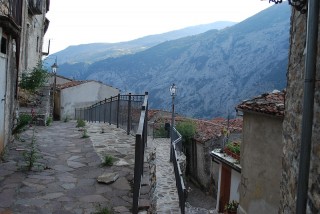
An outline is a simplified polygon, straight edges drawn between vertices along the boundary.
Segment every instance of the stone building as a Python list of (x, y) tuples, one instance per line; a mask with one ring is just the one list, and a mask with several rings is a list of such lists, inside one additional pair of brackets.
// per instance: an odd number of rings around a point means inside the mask
[[(50, 21), (45, 18), (45, 15), (49, 7), (49, 0), (30, 0), (26, 1), (22, 0), (0, 0), (0, 44), (1, 48), (0, 55), (0, 152), (2, 152), (6, 144), (9, 142), (12, 131), (13, 123), (15, 116), (15, 110), (17, 107), (18, 87), (19, 75), (30, 68), (35, 67), (41, 58), (42, 54), (42, 39)], [(32, 32), (27, 30), (28, 26), (33, 29)]]
[[(306, 49), (307, 15), (293, 9), (291, 17), (291, 31), (289, 59), (289, 63), (287, 77), (287, 90), (285, 106), (285, 115), (283, 125), (283, 136), (284, 142), (283, 155), (284, 155), (282, 164), (283, 170), (282, 174), (280, 208), (279, 213), (296, 213), (298, 177), (300, 150), (302, 127), (303, 94), (304, 92), (305, 59)], [(320, 45), (319, 40), (320, 36), (318, 34), (317, 51), (317, 60), (314, 103), (314, 111), (312, 135), (311, 164), (310, 162), (307, 208), (307, 213), (320, 213), (320, 124), (320, 74), (319, 70), (320, 60)], [(320, 25), (319, 19), (315, 21)]]

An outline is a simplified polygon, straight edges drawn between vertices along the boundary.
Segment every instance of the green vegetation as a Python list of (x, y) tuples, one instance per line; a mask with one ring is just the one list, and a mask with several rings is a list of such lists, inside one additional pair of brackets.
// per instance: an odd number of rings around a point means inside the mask
[(114, 158), (110, 155), (106, 155), (104, 159), (104, 163), (103, 161), (102, 166), (112, 166), (114, 162)]
[(49, 126), (50, 126), (50, 125), (53, 121), (52, 117), (48, 117), (46, 121), (46, 125)]
[(80, 119), (77, 120), (77, 125), (76, 126), (77, 128), (84, 127), (85, 127), (86, 123), (84, 120)]
[(224, 208), (224, 211), (229, 212), (236, 212), (239, 205), (240, 204), (236, 201), (232, 200), (232, 201), (226, 204)]
[(101, 207), (101, 204), (99, 204), (96, 208), (97, 211), (92, 214), (113, 214), (113, 211), (111, 210), (107, 207)]
[(67, 114), (64, 118), (64, 122), (69, 122), (70, 119), (68, 115)]
[(34, 128), (30, 145), (28, 146), (29, 148), (23, 154), (24, 159), (26, 163), (26, 169), (29, 171), (31, 171), (33, 167), (34, 167), (36, 162), (40, 157), (38, 147), (36, 143), (35, 134), (35, 130)]
[(177, 132), (178, 131), (182, 136), (182, 140), (183, 138), (184, 143), (189, 144), (194, 136), (196, 132), (196, 125), (193, 121), (189, 120), (184, 121), (180, 122), (176, 125)]
[(226, 147), (228, 149), (232, 152), (239, 155), (240, 153), (240, 142), (231, 142), (227, 144)]
[(35, 67), (33, 68), (31, 72), (26, 72), (22, 73), (22, 78), (20, 83), (19, 86), (23, 89), (27, 90), (31, 92), (35, 92), (38, 88), (42, 87), (46, 82), (48, 78), (48, 75), (47, 70), (44, 69), (41, 63), (40, 63)]
[(87, 129), (83, 129), (83, 133), (81, 138), (89, 138), (90, 137), (87, 133)]
[(159, 126), (161, 127), (155, 127), (154, 130), (154, 137), (159, 138), (166, 138), (168, 134), (168, 131), (164, 129), (166, 128), (163, 126)]
[(32, 120), (32, 116), (28, 114), (23, 114), (19, 115), (18, 121), (16, 126), (13, 130), (12, 133), (14, 134), (18, 134), (22, 132), (26, 126), (30, 124)]

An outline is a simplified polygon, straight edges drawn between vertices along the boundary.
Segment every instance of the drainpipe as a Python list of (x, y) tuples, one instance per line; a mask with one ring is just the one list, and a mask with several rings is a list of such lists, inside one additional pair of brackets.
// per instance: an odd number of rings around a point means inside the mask
[(299, 175), (298, 180), (297, 201), (296, 214), (302, 214), (306, 213), (306, 209), (308, 196), (308, 185), (310, 165), (311, 144), (312, 140), (312, 132), (313, 120), (314, 104), (315, 82), (317, 55), (318, 26), (319, 12), (319, 0), (309, 0), (308, 3), (307, 26), (306, 51), (307, 49), (305, 64), (305, 73), (304, 94), (303, 109), (302, 122), (301, 145), (300, 154)]

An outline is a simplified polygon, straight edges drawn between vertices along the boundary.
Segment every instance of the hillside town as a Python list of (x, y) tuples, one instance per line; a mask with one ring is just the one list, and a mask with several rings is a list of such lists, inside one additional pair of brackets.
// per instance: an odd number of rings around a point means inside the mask
[[(320, 186), (319, 182), (320, 156), (319, 134), (320, 130), (319, 61), (319, 2), (315, 0), (286, 2), (270, 0), (275, 3), (290, 4), (291, 13), (286, 87), (272, 89), (237, 102), (233, 107), (226, 102), (220, 116), (211, 118), (190, 117), (179, 111), (179, 97), (182, 93), (176, 81), (166, 89), (169, 105), (165, 108), (150, 103), (158, 97), (148, 90), (135, 93), (95, 79), (78, 79), (60, 74), (58, 56), (51, 56), (52, 65), (44, 67), (44, 58), (50, 59), (50, 44), (44, 48), (44, 37), (51, 22), (46, 16), (50, 8), (50, 0), (0, 0), (0, 100), (0, 213), (6, 214), (17, 213), (186, 213), (194, 214), (225, 213), (251, 214), (256, 213), (320, 213)], [(192, 104), (189, 99), (190, 108), (203, 108)], [(168, 102), (158, 98), (158, 103)], [(203, 81), (203, 84), (217, 84)]]

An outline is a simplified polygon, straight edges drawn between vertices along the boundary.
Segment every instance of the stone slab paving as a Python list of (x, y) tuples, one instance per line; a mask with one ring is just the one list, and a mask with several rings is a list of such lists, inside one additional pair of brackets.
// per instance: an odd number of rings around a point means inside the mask
[[(129, 213), (132, 205), (132, 196), (130, 182), (133, 177), (133, 163), (131, 150), (134, 137), (132, 136), (123, 135), (123, 130), (112, 127), (109, 129), (105, 126), (105, 133), (100, 133), (100, 127), (95, 124), (88, 124), (88, 133), (91, 137), (93, 142), (92, 144), (90, 138), (85, 139), (81, 138), (82, 134), (76, 127), (76, 122), (54, 122), (50, 127), (36, 127), (35, 138), (42, 157), (39, 160), (41, 167), (34, 167), (32, 171), (26, 171), (21, 169), (24, 164), (23, 153), (30, 143), (33, 132), (33, 127), (20, 135), (20, 140), (16, 140), (8, 145), (5, 157), (7, 157), (5, 162), (0, 163), (0, 213), (35, 213), (39, 214), (60, 213), (78, 213), (80, 214), (97, 212), (97, 206), (113, 208), (118, 213)], [(101, 184), (96, 181), (97, 177), (102, 173), (114, 172), (119, 174), (119, 179), (109, 185)], [(101, 167), (101, 157), (105, 154), (111, 154), (119, 160), (111, 167)]]

